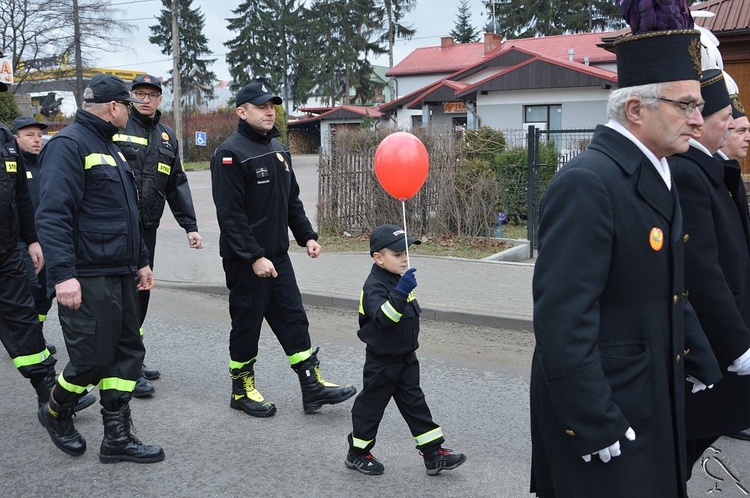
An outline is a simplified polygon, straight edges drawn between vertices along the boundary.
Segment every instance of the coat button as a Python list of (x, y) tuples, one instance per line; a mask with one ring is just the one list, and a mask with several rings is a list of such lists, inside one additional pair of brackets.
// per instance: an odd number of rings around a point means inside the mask
[(569, 429), (566, 429), (565, 432), (568, 436), (574, 437), (576, 434), (573, 430)]
[(687, 299), (689, 295), (689, 291), (688, 290), (684, 290), (682, 294), (682, 297), (686, 299)]
[(681, 359), (681, 355), (679, 354), (677, 354), (675, 361), (675, 363), (679, 363)]
[(688, 233), (684, 234), (683, 239), (683, 243), (687, 243), (690, 237)]
[(678, 303), (679, 299), (678, 295), (675, 294), (673, 297), (673, 303), (676, 304)]

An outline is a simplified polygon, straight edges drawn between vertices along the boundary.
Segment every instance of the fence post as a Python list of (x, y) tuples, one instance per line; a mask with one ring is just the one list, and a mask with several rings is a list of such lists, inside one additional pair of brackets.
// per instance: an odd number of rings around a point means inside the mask
[(535, 216), (536, 212), (535, 205), (535, 201), (536, 197), (535, 192), (537, 185), (536, 177), (537, 177), (536, 151), (538, 143), (538, 134), (534, 125), (528, 125), (527, 148), (528, 153), (527, 162), (527, 239), (529, 242), (529, 258), (533, 258), (534, 254), (534, 247), (536, 243), (536, 221)]

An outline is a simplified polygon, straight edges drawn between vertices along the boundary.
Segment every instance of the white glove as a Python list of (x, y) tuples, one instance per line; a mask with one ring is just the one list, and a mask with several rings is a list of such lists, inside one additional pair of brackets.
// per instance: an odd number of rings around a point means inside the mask
[(750, 348), (744, 354), (735, 360), (734, 360), (733, 364), (729, 366), (727, 370), (731, 372), (737, 373), (737, 375), (750, 375)]
[(693, 394), (706, 389), (711, 389), (715, 386), (713, 384), (707, 386), (699, 380), (687, 374), (686, 380), (693, 384), (691, 392)]
[[(594, 453), (582, 456), (583, 460), (587, 463), (591, 461), (592, 454), (598, 454), (603, 463), (608, 463), (612, 457), (616, 457), (621, 455), (620, 443), (618, 439), (613, 444)], [(634, 431), (630, 426), (625, 433), (625, 437), (630, 441), (635, 441), (636, 436)]]

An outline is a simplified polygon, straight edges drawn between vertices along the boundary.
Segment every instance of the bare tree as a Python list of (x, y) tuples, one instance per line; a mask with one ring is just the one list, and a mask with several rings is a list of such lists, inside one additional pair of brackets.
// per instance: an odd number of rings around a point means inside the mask
[(133, 30), (131, 24), (118, 20), (123, 12), (113, 7), (111, 0), (3, 0), (0, 4), (0, 29), (2, 33), (3, 51), (13, 59), (16, 84), (14, 91), (18, 91), (31, 73), (46, 69), (51, 78), (75, 76), (80, 86), (76, 96), (79, 106), (82, 93), (83, 68), (90, 67), (98, 52), (115, 51), (122, 48), (126, 34)]

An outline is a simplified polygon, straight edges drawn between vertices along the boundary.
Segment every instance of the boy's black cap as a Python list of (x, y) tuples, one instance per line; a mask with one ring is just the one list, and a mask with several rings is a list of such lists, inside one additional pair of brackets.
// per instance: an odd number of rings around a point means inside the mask
[(94, 76), (87, 87), (84, 91), (84, 101), (91, 103), (105, 103), (113, 101), (120, 102), (126, 102), (143, 103), (142, 101), (131, 96), (125, 82), (120, 78), (116, 76), (99, 73)]
[(251, 83), (243, 87), (238, 91), (236, 101), (236, 107), (240, 107), (243, 103), (251, 103), (255, 105), (261, 105), (271, 100), (277, 105), (282, 104), (283, 100), (268, 89), (265, 84), (258, 82), (254, 83)]
[(12, 123), (11, 129), (14, 134), (18, 132), (20, 129), (31, 126), (36, 126), (43, 130), (49, 127), (48, 125), (40, 122), (31, 117), (23, 116), (15, 119)]
[(726, 84), (722, 70), (718, 69), (712, 69), (703, 72), (701, 79), (701, 95), (705, 102), (704, 108), (701, 112), (703, 117), (707, 117), (725, 108), (731, 104)]
[[(396, 252), (402, 252), (406, 250), (405, 237), (405, 232), (401, 227), (394, 225), (380, 225), (373, 230), (370, 236), (370, 255), (372, 256), (374, 253), (386, 248), (390, 249)], [(421, 244), (421, 241), (407, 236), (409, 246), (413, 244)]]
[(146, 74), (142, 74), (136, 76), (133, 80), (131, 86), (132, 91), (136, 86), (150, 86), (156, 89), (162, 94), (162, 88), (160, 80), (156, 77), (152, 75)]

